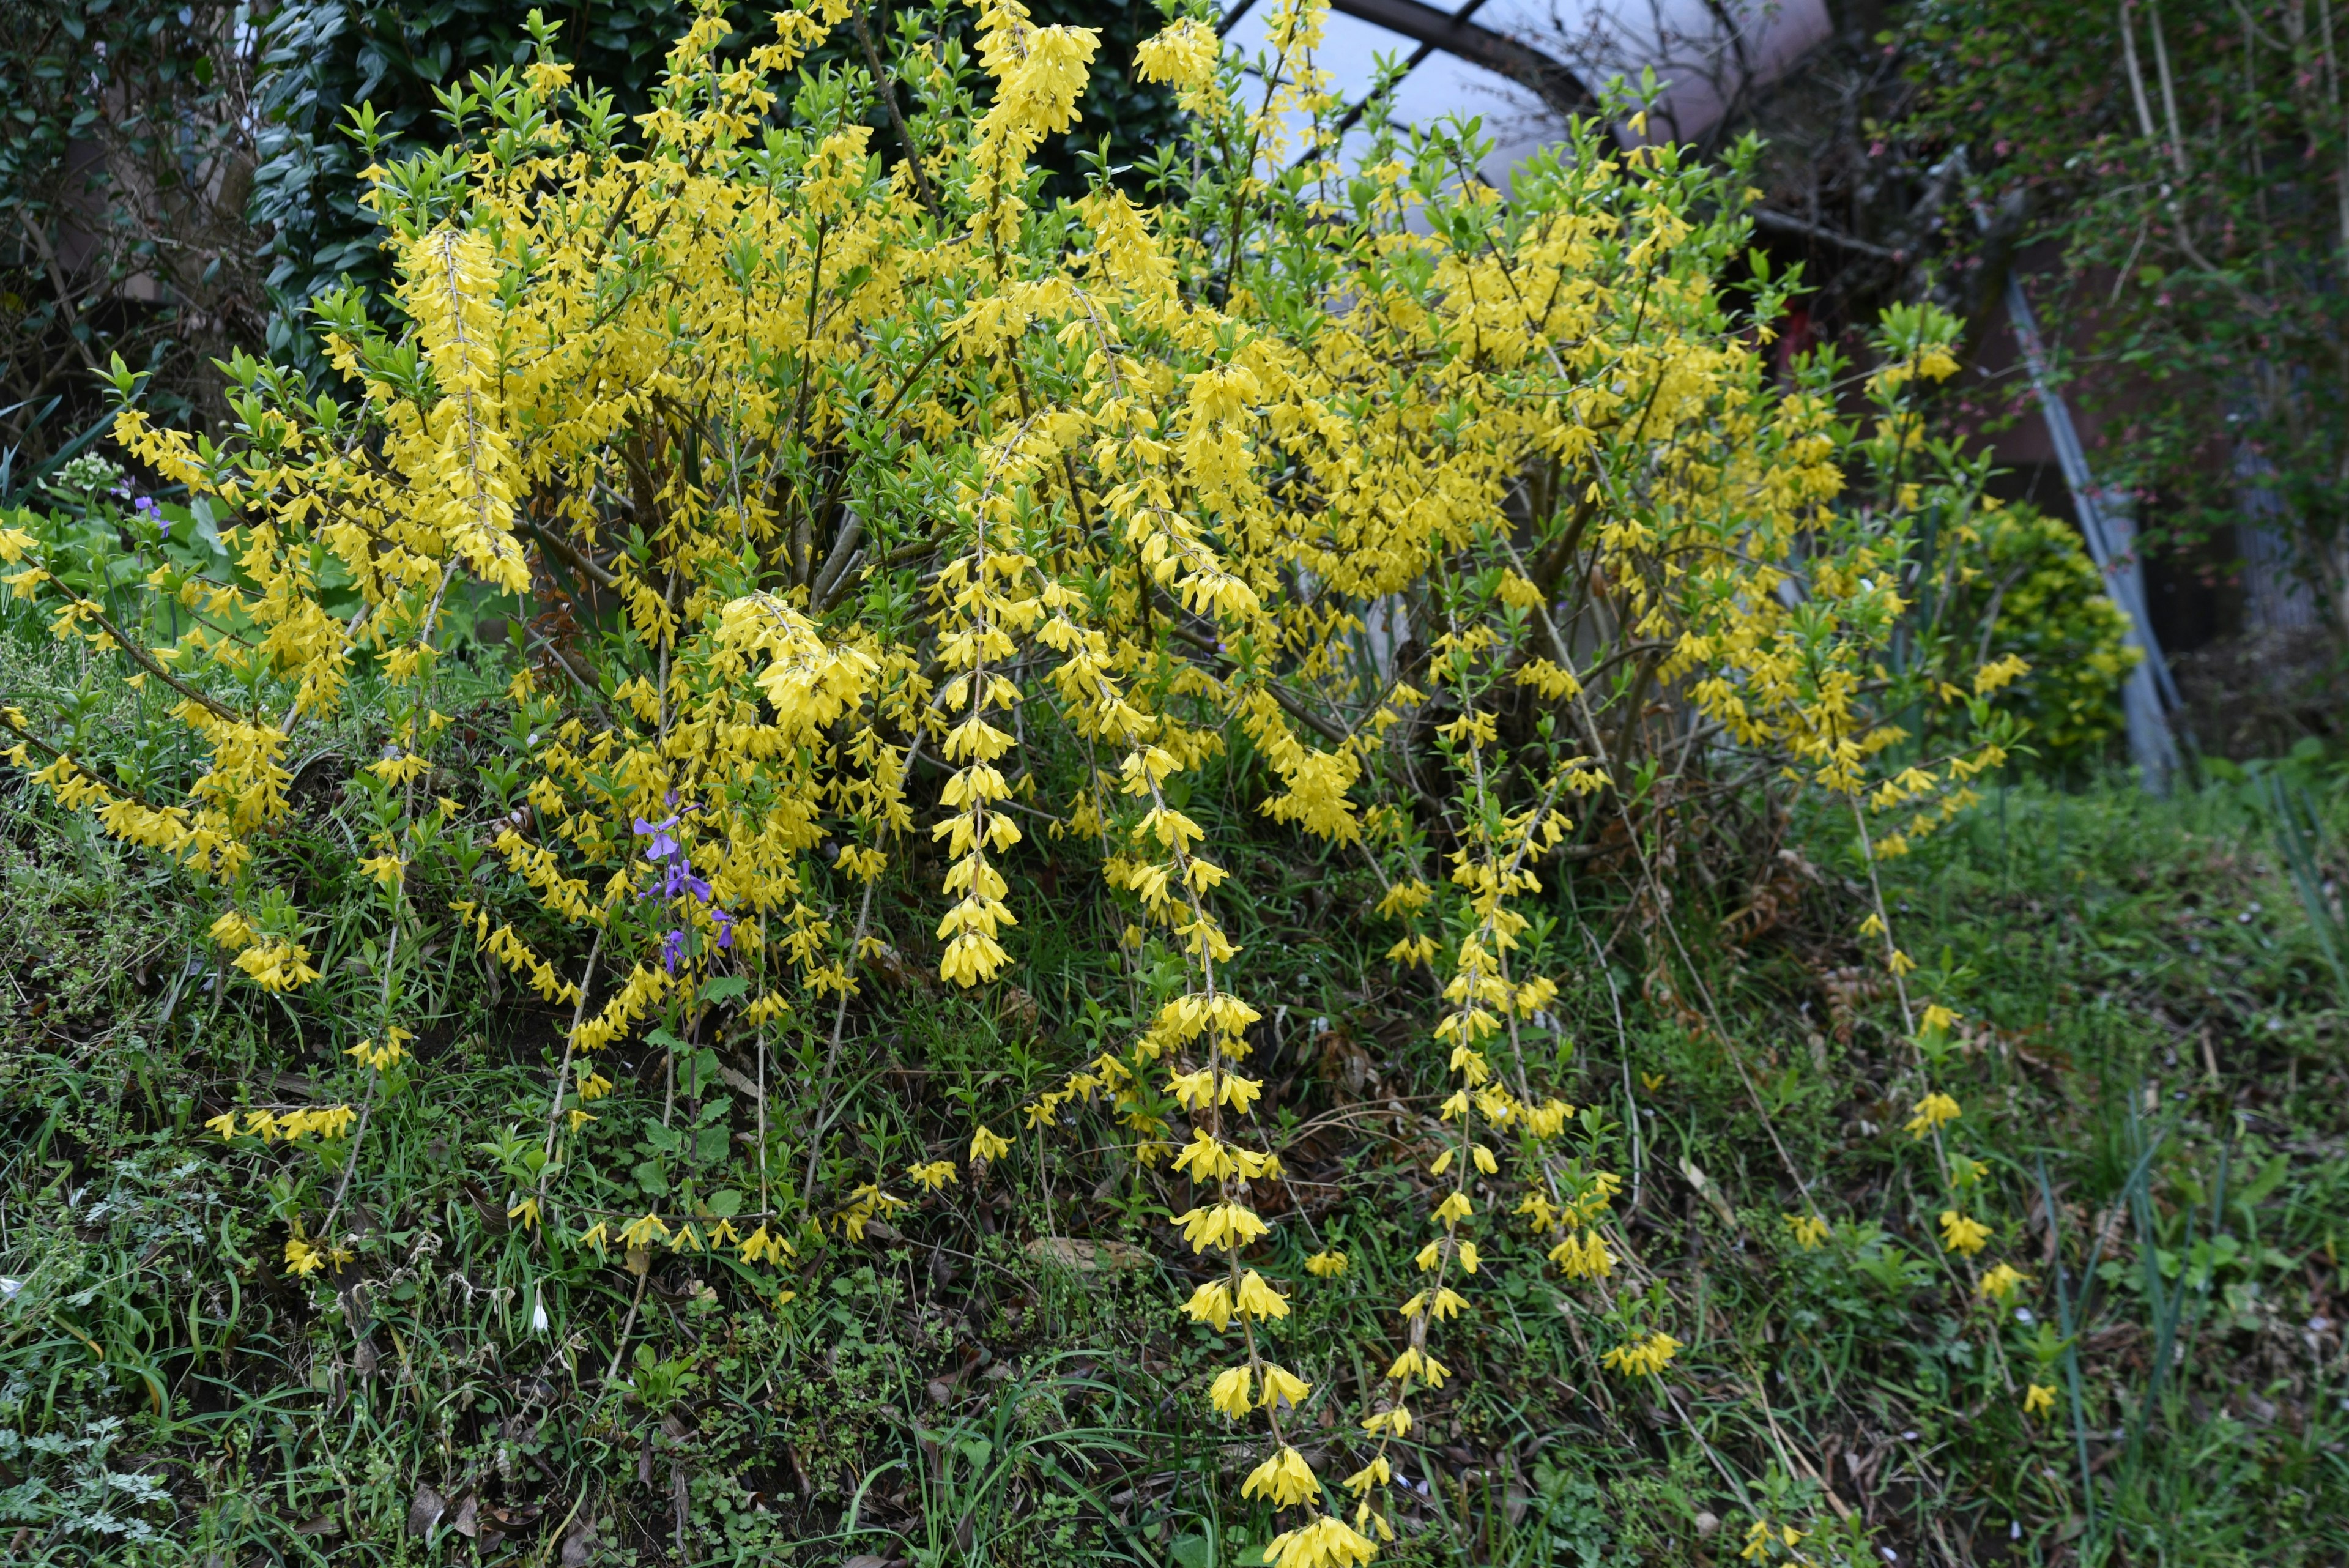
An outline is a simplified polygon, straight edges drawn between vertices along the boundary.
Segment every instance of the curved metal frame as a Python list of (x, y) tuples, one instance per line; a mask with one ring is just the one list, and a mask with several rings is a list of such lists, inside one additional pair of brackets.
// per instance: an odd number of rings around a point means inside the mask
[[(1418, 0), (1330, 0), (1333, 11), (1391, 31), (1419, 46), (1405, 64), (1406, 72), (1438, 50), (1492, 71), (1537, 93), (1547, 106), (1562, 114), (1588, 114), (1599, 109), (1598, 99), (1570, 68), (1537, 48), (1471, 20), (1485, 0), (1466, 0), (1457, 11), (1447, 12)], [(1217, 34), (1226, 34), (1254, 5), (1257, 0), (1238, 0), (1218, 21)], [(1349, 124), (1361, 114), (1359, 105), (1348, 117)]]

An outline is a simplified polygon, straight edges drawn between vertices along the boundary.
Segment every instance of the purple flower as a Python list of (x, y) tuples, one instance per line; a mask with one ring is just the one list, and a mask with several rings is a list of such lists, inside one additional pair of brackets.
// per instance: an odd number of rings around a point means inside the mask
[(649, 823), (642, 817), (634, 818), (633, 830), (636, 836), (651, 837), (645, 858), (656, 864), (670, 860), (679, 853), (679, 844), (670, 834), (679, 819), (678, 815), (673, 815), (658, 823)]
[[(717, 929), (716, 946), (730, 950), (734, 918), (727, 911), (713, 906), (714, 891), (709, 882), (695, 872), (690, 858), (672, 832), (685, 813), (698, 809), (689, 805), (657, 823), (639, 817), (633, 819), (634, 835), (650, 840), (643, 858), (663, 874), (657, 889), (648, 890), (644, 897), (673, 900), (688, 896), (700, 905), (709, 906)], [(672, 973), (687, 945), (687, 929), (681, 927), (665, 933), (661, 947), (663, 967)], [(674, 792), (667, 795), (666, 804), (676, 805)]]

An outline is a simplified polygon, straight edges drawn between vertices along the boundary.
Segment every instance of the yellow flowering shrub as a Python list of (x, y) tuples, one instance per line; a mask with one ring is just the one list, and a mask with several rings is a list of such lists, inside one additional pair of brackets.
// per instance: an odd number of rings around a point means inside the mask
[[(171, 690), (203, 765), (181, 799), (103, 781), (10, 718), (17, 763), (115, 833), (219, 884), (218, 940), (259, 986), (291, 991), (315, 980), (299, 911), (270, 880), (264, 841), (287, 815), (293, 738), (371, 681), (382, 743), (360, 778), (377, 825), (365, 863), (397, 932), (441, 919), (572, 1019), (543, 1125), (502, 1156), (533, 1195), (514, 1211), (574, 1247), (725, 1247), (781, 1263), (807, 1220), (852, 1243), (905, 1203), (874, 1179), (802, 1211), (776, 1193), (756, 1213), (605, 1215), (580, 1193), (573, 1165), (613, 1047), (811, 1025), (834, 1040), (878, 946), (872, 892), (925, 839), (941, 852), (937, 975), (958, 989), (998, 981), (1019, 943), (1019, 857), (1040, 831), (1092, 857), (1136, 945), (1155, 936), (1185, 966), (1180, 988), (1137, 1032), (1020, 1108), (1036, 1135), (1096, 1102), (1197, 1196), (1172, 1225), (1220, 1268), (1184, 1309), (1236, 1345), (1204, 1397), (1269, 1440), (1244, 1490), (1305, 1515), (1266, 1552), (1286, 1568), (1366, 1561), (1392, 1533), (1382, 1501), (1415, 1393), (1449, 1376), (1438, 1343), (1512, 1210), (1568, 1279), (1599, 1285), (1627, 1245), (1609, 1216), (1619, 1180), (1561, 1152), (1577, 1110), (1547, 1091), (1523, 1036), (1556, 996), (1519, 909), (1595, 800), (1640, 798), (1663, 746), (1759, 758), (1793, 787), (1937, 820), (2002, 753), (1986, 691), (1926, 690), (1887, 671), (1913, 519), (1952, 495), (1909, 400), (1952, 369), (1953, 321), (1927, 310), (1888, 318), (1855, 421), (1826, 358), (1777, 369), (1767, 344), (1791, 286), (1744, 248), (1741, 175), (1661, 148), (1618, 153), (1591, 128), (1521, 170), (1507, 198), (1465, 174), (1482, 157), (1470, 128), (1371, 142), (1346, 163), (1287, 130), (1340, 109), (1314, 65), (1323, 6), (1282, 0), (1265, 89), (1245, 94), (1200, 14), (1142, 49), (1140, 69), (1181, 88), (1198, 156), (1156, 168), (1151, 203), (1099, 172), (1080, 199), (1047, 204), (1031, 155), (1077, 121), (1094, 39), (989, 0), (976, 25), (982, 95), (945, 50), (911, 57), (906, 82), (790, 73), (849, 13), (842, 0), (803, 0), (739, 58), (713, 5), (676, 46), (652, 110), (628, 129), (560, 63), (543, 23), (534, 60), (454, 91), (456, 150), (369, 171), (398, 272), (393, 329), (343, 294), (317, 308), (339, 389), (316, 397), (284, 370), (237, 361), (234, 437), (216, 445), (150, 422), (125, 372), (117, 440), (225, 517), (233, 570), (156, 568), (134, 625), (57, 577), (23, 530), (0, 533), (12, 590)], [(1269, 823), (1342, 847), (1377, 873), (1395, 962), (1433, 971), (1450, 1091), (1416, 1292), (1340, 1518), (1288, 1433), (1309, 1385), (1264, 1355), (1256, 1329), (1291, 1308), (1244, 1255), (1269, 1232), (1249, 1193), (1281, 1175), (1246, 1068), (1265, 997), (1217, 911), (1222, 850), (1184, 809), (1183, 776), (1244, 745), (1260, 768)], [(437, 681), (455, 605), (506, 618), (529, 643), (508, 691), (519, 777), (493, 809), (451, 799)], [(530, 896), (586, 950), (567, 973), (473, 898), (425, 909), (416, 867), (452, 857)], [(914, 159), (876, 150), (864, 115), (873, 90), (908, 95)], [(401, 1054), (388, 980), (379, 1024), (352, 1056), (371, 1096)], [(1661, 1329), (1628, 1329), (1605, 1365), (1652, 1376), (1680, 1346)], [(1943, 754), (1920, 755), (1886, 714), (1921, 701), (1945, 710)], [(899, 1173), (932, 1193), (959, 1179), (938, 1158)], [(1014, 1146), (975, 1126), (973, 1168)], [(1877, 923), (1896, 982), (1910, 966)]]

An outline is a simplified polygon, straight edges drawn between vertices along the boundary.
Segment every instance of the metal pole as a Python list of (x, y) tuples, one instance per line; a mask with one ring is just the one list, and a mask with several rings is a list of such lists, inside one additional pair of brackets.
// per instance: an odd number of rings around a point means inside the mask
[(2178, 690), (2154, 632), (2145, 601), (2141, 567), (2134, 548), (2135, 522), (2127, 506), (2097, 488), (2061, 390), (2054, 386), (2035, 318), (2018, 277), (2010, 275), (2004, 294), (2010, 318), (2092, 557), (2130, 626), (2126, 639), (2143, 654), (2124, 682), (2122, 697), (2132, 759), (2148, 793), (2165, 795), (2180, 760), (2168, 713), (2180, 705)]

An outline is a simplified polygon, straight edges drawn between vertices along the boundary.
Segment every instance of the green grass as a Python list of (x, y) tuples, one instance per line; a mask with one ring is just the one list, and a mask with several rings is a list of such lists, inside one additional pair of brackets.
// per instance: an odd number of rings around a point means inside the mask
[[(1201, 1390), (1217, 1346), (1173, 1312), (1195, 1267), (1164, 1223), (1181, 1186), (1125, 1158), (1097, 1117), (1021, 1135), (1008, 1158), (852, 1241), (810, 1233), (788, 1272), (693, 1255), (578, 1254), (507, 1220), (515, 1143), (532, 1140), (565, 1016), (497, 981), (460, 940), (387, 956), (382, 908), (346, 847), (368, 800), (342, 787), (367, 735), (311, 739), (296, 821), (269, 852), (312, 919), (325, 980), (288, 1000), (221, 983), (206, 894), (58, 812), (18, 774), (0, 774), (0, 1556), (14, 1563), (1244, 1563), (1273, 1528), (1237, 1484), (1261, 1451), (1208, 1416)], [(1887, 871), (1900, 940), (1967, 1015), (1939, 1059), (1919, 1062), (1852, 934), (1864, 910), (1838, 825), (1796, 819), (1785, 857), (1716, 846), (1709, 879), (1682, 862), (1669, 932), (1604, 857), (1554, 877), (1537, 909), (1537, 957), (1564, 989), (1526, 1068), (1583, 1106), (1569, 1152), (1623, 1175), (1623, 1264), (1607, 1288), (1566, 1284), (1500, 1206), (1467, 1316), (1439, 1333), (1454, 1379), (1419, 1406), (1395, 1562), (1541, 1564), (1732, 1563), (1756, 1517), (1797, 1526), (1816, 1562), (2335, 1563), (2349, 1560), (2340, 1252), (2349, 1228), (2341, 991), (2327, 945), (2342, 800), (2313, 757), (2289, 777), (2313, 810), (2281, 835), (2261, 777), (2157, 804), (2116, 785), (2067, 795), (2018, 783)], [(924, 980), (923, 863), (878, 908), (909, 978), (875, 980), (827, 1081), (829, 1017), (753, 1042), (624, 1048), (578, 1180), (616, 1212), (654, 1190), (814, 1192), (816, 1216), (859, 1181), (958, 1146), (1125, 1029), (1168, 976), (1116, 959), (1114, 914), (1083, 857), (1038, 836), (1021, 866), (1019, 990), (954, 999)], [(1353, 1468), (1349, 1435), (1397, 1345), (1393, 1304), (1414, 1287), (1443, 1066), (1425, 990), (1385, 970), (1364, 872), (1255, 819), (1238, 767), (1195, 781), (1190, 803), (1229, 866), (1244, 984), (1264, 1008), (1265, 1118), (1292, 1172), (1255, 1264), (1295, 1296), (1271, 1353), (1316, 1386), (1291, 1430), (1328, 1481)], [(224, 1107), (360, 1097), (342, 1050), (369, 1030), (387, 983), (421, 1023), (417, 1057), (355, 1147), (225, 1146), (201, 1125)], [(0, 688), (97, 754), (139, 755), (138, 698), (34, 640), (0, 639)], [(350, 1268), (302, 1281), (281, 1262), (289, 1220), (319, 1223), (349, 1159)], [(1979, 1184), (1953, 1196), (1934, 1146), (1901, 1130), (1929, 1083), (1963, 1103), (1942, 1149), (1982, 1162)], [(1635, 1324), (1666, 1328), (1686, 1346), (1661, 1380), (1602, 1373), (1596, 1355)], [(1994, 1231), (1977, 1261), (1943, 1251), (1934, 1218), (1956, 1200)], [(2001, 1258), (2031, 1275), (2009, 1311), (1980, 1300), (1973, 1279)], [(1807, 1192), (1835, 1233), (1806, 1251), (1785, 1224)], [(1343, 1278), (1309, 1280), (1301, 1260), (1326, 1244), (1351, 1254)], [(457, 771), (450, 787), (494, 804), (496, 780)], [(2023, 1415), (2032, 1381), (2057, 1388), (2051, 1417)], [(495, 765), (487, 730), (460, 745), (468, 766)]]

